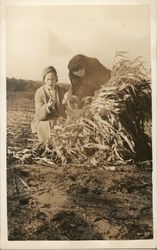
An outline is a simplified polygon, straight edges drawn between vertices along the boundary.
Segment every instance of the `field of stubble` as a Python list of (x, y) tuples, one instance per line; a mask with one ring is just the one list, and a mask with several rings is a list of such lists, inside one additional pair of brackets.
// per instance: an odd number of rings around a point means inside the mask
[(36, 138), (31, 134), (30, 123), (33, 116), (33, 112), (23, 111), (8, 111), (7, 116), (7, 188), (8, 240), (119, 240), (152, 239), (153, 235), (152, 210), (152, 168), (149, 161), (130, 165), (118, 166), (89, 167), (84, 165), (54, 166), (40, 158), (30, 154), (31, 149), (36, 142)]

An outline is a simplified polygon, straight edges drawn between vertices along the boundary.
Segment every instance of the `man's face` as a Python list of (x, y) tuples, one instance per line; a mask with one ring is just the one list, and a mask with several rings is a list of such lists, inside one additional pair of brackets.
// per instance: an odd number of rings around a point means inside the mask
[(44, 81), (46, 86), (48, 89), (52, 89), (55, 88), (57, 80), (57, 79), (55, 75), (56, 74), (54, 74), (51, 72), (49, 72), (45, 77)]

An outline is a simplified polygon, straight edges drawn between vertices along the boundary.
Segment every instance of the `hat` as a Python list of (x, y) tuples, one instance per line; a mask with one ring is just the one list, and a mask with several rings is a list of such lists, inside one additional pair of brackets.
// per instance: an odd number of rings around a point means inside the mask
[(51, 72), (52, 73), (56, 76), (58, 82), (58, 78), (56, 69), (52, 66), (49, 66), (47, 67), (43, 70), (42, 77), (44, 82), (44, 80), (46, 75)]
[(79, 54), (73, 57), (72, 58), (69, 62), (68, 65), (68, 69), (73, 72), (74, 71), (78, 71), (80, 69), (85, 68), (85, 63), (87, 60), (85, 56), (81, 54)]

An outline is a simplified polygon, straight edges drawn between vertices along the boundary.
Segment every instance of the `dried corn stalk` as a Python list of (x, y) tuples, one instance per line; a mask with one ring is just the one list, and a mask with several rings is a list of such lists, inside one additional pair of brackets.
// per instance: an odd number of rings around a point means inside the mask
[(119, 60), (114, 62), (112, 73), (112, 76), (107, 85), (102, 86), (93, 98), (91, 104), (86, 106), (80, 110), (74, 110), (65, 122), (59, 126), (54, 128), (52, 134), (52, 138), (50, 142), (51, 152), (51, 160), (58, 164), (67, 164), (71, 163), (78, 164), (87, 163), (95, 166), (100, 164), (109, 165), (113, 165), (132, 160), (137, 158), (137, 154), (138, 154), (150, 151), (151, 146), (144, 134), (143, 124), (147, 116), (151, 117), (151, 87), (149, 73), (145, 67), (143, 62), (141, 62), (141, 58), (137, 58), (132, 61), (126, 57), (126, 54), (120, 52), (117, 56)]

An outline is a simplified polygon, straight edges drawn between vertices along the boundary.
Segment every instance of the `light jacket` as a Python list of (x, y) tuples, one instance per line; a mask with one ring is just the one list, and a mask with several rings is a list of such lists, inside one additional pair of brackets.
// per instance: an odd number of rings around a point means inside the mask
[(48, 104), (47, 104), (50, 98), (50, 96), (47, 90), (45, 85), (41, 86), (36, 92), (35, 97), (35, 114), (34, 119), (31, 125), (32, 131), (33, 133), (37, 133), (39, 142), (46, 142), (50, 139), (51, 135), (51, 129), (56, 123), (59, 117), (67, 118), (66, 117), (66, 110), (65, 105), (61, 102), (63, 102), (64, 94), (67, 92), (69, 85), (64, 85), (57, 84), (56, 87), (56, 91), (57, 101), (55, 105), (55, 109), (51, 110), (48, 108)]

